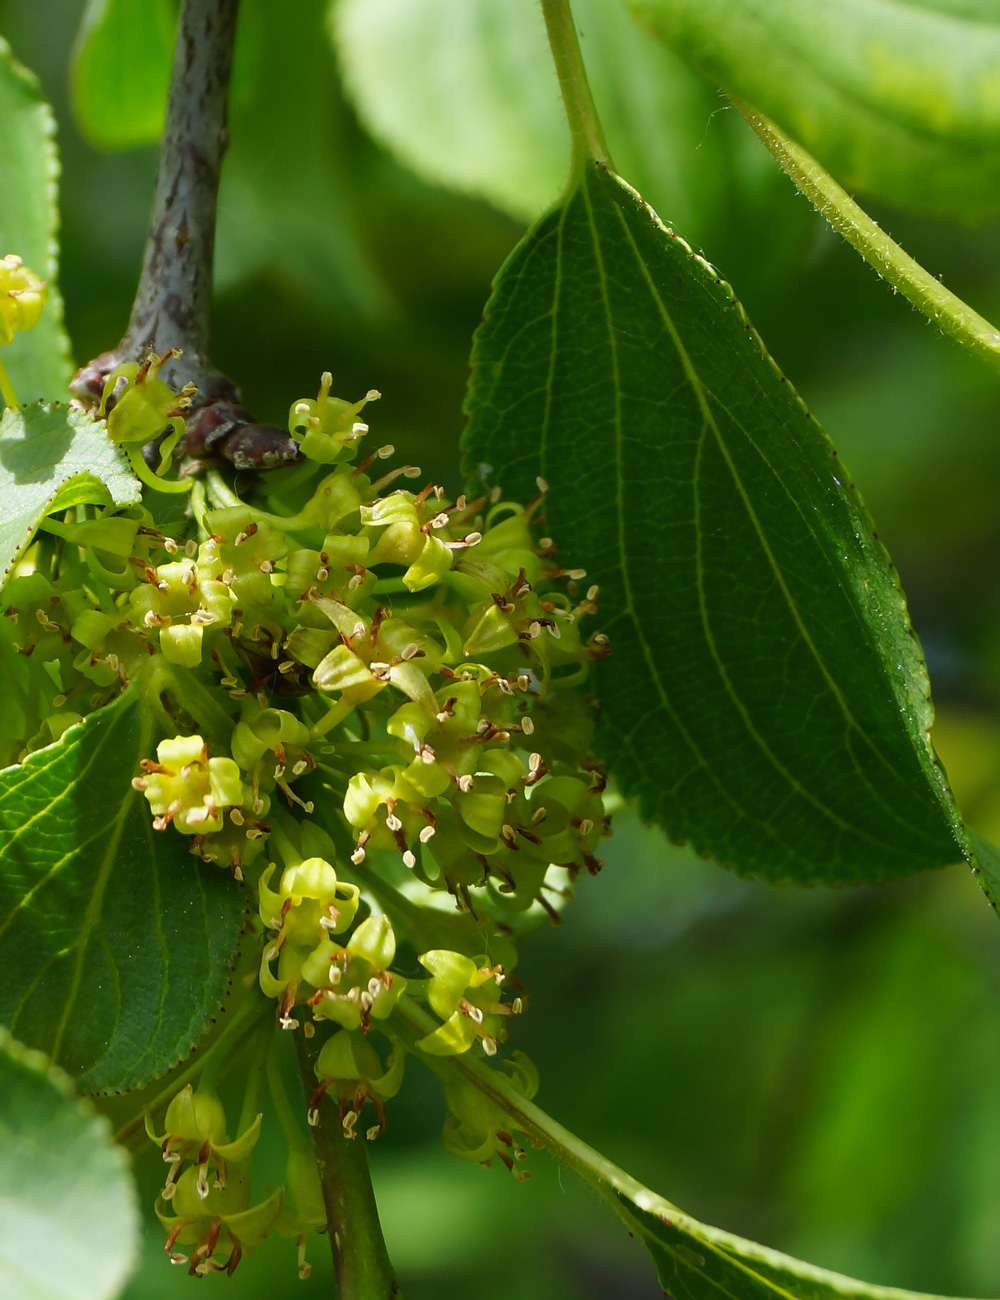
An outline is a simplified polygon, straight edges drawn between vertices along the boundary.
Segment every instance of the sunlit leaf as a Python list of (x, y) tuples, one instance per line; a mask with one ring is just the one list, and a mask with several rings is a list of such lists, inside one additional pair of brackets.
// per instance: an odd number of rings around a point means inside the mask
[(963, 220), (979, 220), (1000, 214), (1000, 20), (994, 0), (841, 0), (835, 5), (819, 0), (625, 0), (634, 15), (712, 81), (751, 102), (809, 150), (845, 186), (910, 209)]
[(59, 398), (65, 391), (70, 375), (69, 344), (62, 323), (62, 303), (56, 282), (58, 246), (57, 178), (59, 169), (55, 141), (55, 123), (51, 109), (41, 96), (35, 78), (12, 58), (8, 45), (0, 38), (0, 257), (13, 253), (50, 284), (48, 302), (40, 322), (30, 331), (18, 334), (12, 344), (4, 348), (3, 359), (20, 402)]
[(141, 5), (132, 0), (88, 0), (74, 54), (72, 77), (74, 112), (82, 133), (97, 147), (108, 149), (130, 148), (156, 142), (162, 133), (172, 60), (177, 14), (176, 0), (144, 0)]
[(52, 511), (86, 503), (126, 506), (139, 502), (141, 489), (127, 462), (108, 437), (106, 426), (83, 412), (60, 406), (35, 405), (25, 408), (7, 409), (0, 418), (0, 586), (33, 536), (40, 520)]
[(114, 1300), (134, 1265), (138, 1244), (139, 1220), (134, 1187), (124, 1152), (115, 1145), (108, 1119), (95, 1114), (90, 1103), (74, 1098), (68, 1077), (50, 1066), (42, 1054), (23, 1048), (0, 1029), (0, 1292), (6, 1300)]
[[(331, 8), (332, 28), (347, 87), (369, 130), (413, 169), (434, 182), (484, 197), (516, 217), (530, 221), (556, 197), (564, 182), (569, 154), (569, 139), (540, 7), (535, 0), (340, 0)], [(618, 164), (644, 191), (669, 203), (672, 218), (686, 225), (716, 205), (725, 178), (722, 140), (707, 127), (719, 100), (673, 57), (630, 20), (620, 5), (603, 0), (575, 0), (573, 7), (594, 92)]]

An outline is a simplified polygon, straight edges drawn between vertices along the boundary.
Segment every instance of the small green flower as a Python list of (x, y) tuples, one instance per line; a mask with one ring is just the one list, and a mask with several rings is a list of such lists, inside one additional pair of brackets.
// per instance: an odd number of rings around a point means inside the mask
[(264, 1201), (250, 1207), (251, 1196), (249, 1170), (246, 1165), (234, 1165), (224, 1187), (211, 1187), (205, 1197), (198, 1188), (195, 1169), (187, 1169), (178, 1180), (171, 1204), (176, 1213), (168, 1216), (162, 1197), (156, 1203), (156, 1215), (169, 1234), (164, 1248), (173, 1264), (188, 1263), (188, 1257), (174, 1250), (176, 1245), (193, 1245), (188, 1273), (193, 1276), (202, 1276), (214, 1271), (225, 1271), (231, 1276), (244, 1254), (251, 1254), (277, 1224), (283, 1202), (283, 1191), (280, 1187)]
[[(339, 879), (333, 866), (323, 858), (313, 857), (284, 869), (278, 891), (270, 889), (270, 880), (276, 868), (273, 863), (262, 875), (259, 885), (259, 911), (263, 925), (275, 933), (262, 954), (259, 975), (260, 985), (266, 996), (279, 999), (278, 1016), (282, 1028), (294, 1028), (297, 1023), (290, 1013), (299, 996), (299, 985), (303, 978), (303, 965), (311, 952), (323, 946), (327, 935), (347, 930), (357, 913), (360, 891), (356, 885)], [(278, 959), (277, 976), (272, 970), (272, 963)]]
[(205, 629), (226, 627), (232, 622), (235, 599), (230, 587), (225, 582), (201, 576), (193, 560), (182, 560), (162, 564), (144, 573), (145, 579), (129, 593), (127, 612), (133, 623), (157, 633), (161, 650), (167, 660), (184, 667), (198, 667), (202, 660)]
[(245, 793), (237, 764), (229, 757), (210, 757), (201, 735), (179, 736), (159, 742), (156, 760), (142, 760), (141, 766), (145, 775), (134, 779), (132, 785), (144, 794), (154, 814), (154, 829), (163, 830), (171, 823), (184, 834), (203, 835), (221, 830), (223, 825), (221, 809), (242, 804)]
[[(185, 432), (184, 414), (189, 408), (196, 389), (188, 384), (178, 395), (159, 376), (159, 372), (168, 361), (180, 354), (178, 349), (171, 349), (159, 356), (151, 353), (143, 363), (126, 362), (111, 370), (105, 383), (98, 412), (107, 419), (108, 434), (115, 443), (123, 447), (136, 474), (146, 485), (162, 492), (187, 492), (193, 486), (190, 481), (166, 481), (161, 477), (169, 467), (173, 450)], [(170, 430), (160, 447), (160, 463), (155, 475), (150, 472), (142, 457), (141, 448), (166, 430)], [(115, 394), (120, 379), (125, 381), (124, 387)], [(114, 393), (115, 399), (112, 409), (108, 410), (109, 401)]]
[(445, 1056), (462, 1054), (478, 1041), (487, 1056), (495, 1055), (498, 1044), (505, 1036), (501, 1018), (521, 1011), (520, 998), (507, 1005), (500, 1000), (499, 992), (504, 976), (503, 966), (478, 965), (475, 960), (453, 951), (440, 949), (423, 953), (418, 960), (432, 975), (424, 991), (432, 1009), (445, 1023), (417, 1042), (416, 1046), (429, 1054)]
[[(517, 1169), (515, 1162), (524, 1161), (526, 1152), (512, 1139), (510, 1116), (470, 1081), (459, 1076), (446, 1085), (445, 1094), (450, 1111), (442, 1135), (443, 1144), (448, 1151), (462, 1159), (490, 1167), (495, 1155), (520, 1182), (529, 1179), (529, 1171)], [(510, 1075), (510, 1083), (527, 1100), (533, 1098), (539, 1086), (538, 1070), (523, 1053), (515, 1052), (504, 1064)]]
[(360, 1029), (367, 1034), (371, 1019), (384, 1020), (389, 1016), (407, 986), (407, 979), (388, 970), (395, 956), (396, 944), (392, 928), (387, 916), (373, 916), (360, 923), (343, 948), (329, 940), (318, 945), (302, 964), (302, 978), (318, 990), (309, 1000), (315, 1020), (331, 1020), (349, 1030)]
[[(186, 1160), (193, 1158), (196, 1190), (203, 1201), (209, 1196), (211, 1188), (218, 1190), (227, 1186), (229, 1162), (245, 1162), (259, 1139), (262, 1117), (259, 1113), (249, 1127), (232, 1142), (227, 1138), (225, 1111), (216, 1093), (203, 1084), (195, 1091), (189, 1083), (173, 1097), (167, 1109), (164, 1122), (165, 1131), (161, 1136), (155, 1132), (149, 1111), (145, 1115), (145, 1128), (150, 1139), (160, 1147), (164, 1161), (172, 1166), (161, 1194), (164, 1201), (173, 1199)], [(215, 1179), (209, 1183), (209, 1172), (214, 1167)]]
[(381, 394), (371, 389), (362, 400), (353, 404), (329, 396), (333, 376), (326, 371), (322, 376), (320, 390), (316, 399), (302, 399), (292, 404), (289, 415), (289, 431), (299, 443), (303, 455), (311, 460), (327, 464), (350, 458), (354, 455), (354, 446), (368, 430), (368, 426), (355, 418), (369, 402), (378, 400)]
[(307, 1148), (295, 1145), (289, 1148), (284, 1185), (284, 1204), (276, 1225), (279, 1234), (297, 1239), (298, 1255), (298, 1277), (304, 1281), (311, 1275), (311, 1266), (305, 1257), (307, 1239), (310, 1232), (324, 1232), (327, 1228), (327, 1214), (320, 1183), (315, 1155)]
[(337, 1100), (341, 1125), (346, 1138), (356, 1137), (355, 1129), (365, 1103), (370, 1101), (376, 1113), (377, 1123), (367, 1129), (366, 1135), (371, 1141), (384, 1131), (386, 1121), (385, 1102), (397, 1094), (402, 1082), (406, 1055), (398, 1047), (392, 1051), (385, 1066), (364, 1034), (344, 1029), (337, 1032), (325, 1043), (316, 1062), (315, 1071), (320, 1085), (310, 1102), (308, 1117), (311, 1124), (318, 1123), (318, 1107), (324, 1094), (329, 1091)]

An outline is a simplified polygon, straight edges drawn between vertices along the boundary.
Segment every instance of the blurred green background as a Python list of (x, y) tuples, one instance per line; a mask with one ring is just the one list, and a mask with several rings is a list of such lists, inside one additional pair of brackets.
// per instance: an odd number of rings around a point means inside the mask
[[(541, 1104), (612, 1159), (699, 1218), (866, 1280), (956, 1295), (1000, 1294), (1000, 925), (962, 867), (878, 889), (791, 890), (740, 881), (668, 843), (623, 811), (600, 878), (584, 881), (563, 927), (527, 941), (520, 970), (532, 1004), (513, 1037), (542, 1070)], [(450, 137), (465, 90), (461, 70), (417, 65), (411, 79), (443, 123), (437, 135), (412, 122), (393, 67), (393, 4), (342, 0), (339, 69), (320, 0), (246, 0), (232, 112), (233, 145), (221, 203), (214, 355), (260, 419), (281, 421), (290, 401), (314, 391), (320, 371), (331, 368), (337, 393), (353, 398), (376, 385), (385, 396), (371, 414), (374, 436), (455, 489), (468, 349), (495, 271), (553, 185), (563, 131), (553, 86), (520, 96), (539, 47), (541, 18), (533, 4), (515, 5), (526, 27), (499, 70), (495, 112), (461, 119), (465, 141)], [(731, 281), (773, 354), (840, 447), (900, 571), (929, 661), (940, 719), (934, 734), (970, 821), (1000, 839), (1000, 446), (998, 381), (898, 298), (810, 211), (725, 102), (618, 16), (587, 45), (601, 5), (580, 3), (585, 48), (620, 169)], [(528, 1184), (448, 1158), (437, 1141), (444, 1110), (437, 1084), (413, 1067), (386, 1134), (371, 1151), (388, 1242), (409, 1299), (467, 1297), (483, 1300), (642, 1300), (659, 1294), (650, 1263), (593, 1195), (537, 1151)], [(0, 28), (56, 108), (62, 157), (63, 286), (75, 356), (81, 362), (114, 344), (123, 332), (141, 256), (155, 151), (101, 152), (84, 141), (72, 116), (66, 72), (83, 0), (0, 0)], [(876, 209), (873, 213), (913, 255), (989, 318), (1000, 319), (1000, 228), (963, 229)], [(243, 1298), (330, 1295), (324, 1241), (312, 1240), (313, 1279), (298, 1283), (290, 1244), (272, 1241), (224, 1287)], [(181, 1296), (197, 1285), (164, 1262), (161, 1229), (153, 1220), (129, 1300)], [(152, 1149), (136, 1166), (148, 1205), (163, 1171)], [(460, 145), (474, 162), (463, 182)]]

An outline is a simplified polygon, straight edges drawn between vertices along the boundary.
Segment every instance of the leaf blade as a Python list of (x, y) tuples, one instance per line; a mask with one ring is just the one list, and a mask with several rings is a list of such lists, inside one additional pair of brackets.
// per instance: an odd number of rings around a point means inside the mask
[(82, 134), (97, 148), (108, 150), (129, 149), (158, 142), (162, 133), (172, 61), (177, 11), (171, 0), (153, 0), (139, 7), (124, 0), (89, 0), (74, 49), (71, 76), (73, 112)]
[[(437, 184), (482, 197), (519, 220), (532, 221), (563, 188), (569, 153), (569, 133), (558, 103), (558, 87), (539, 6), (532, 0), (340, 0), (332, 9), (330, 27), (347, 87), (370, 133), (420, 175)], [(620, 7), (602, 0), (578, 0), (572, 7), (584, 42), (590, 80), (613, 156), (643, 190), (669, 201), (675, 220), (709, 225), (718, 204), (725, 164), (716, 134), (706, 138), (706, 122), (717, 105), (712, 94), (678, 60), (631, 21)], [(690, 164), (695, 152), (707, 164), (696, 171)]]
[(19, 766), (0, 771), (0, 849), (5, 867), (0, 880), (0, 955), (9, 974), (0, 993), (0, 1019), (31, 1046), (46, 1051), (90, 1092), (129, 1090), (161, 1075), (191, 1050), (223, 1000), (244, 914), (244, 899), (236, 884), (192, 857), (182, 837), (155, 833), (143, 799), (129, 784), (141, 758), (152, 752), (153, 728), (139, 691), (135, 689), (65, 733), (58, 743), (31, 755)]
[(468, 402), (467, 465), (475, 478), (526, 500), (538, 474), (551, 486), (548, 529), (561, 544), (564, 564), (582, 565), (602, 591), (600, 621), (612, 641), (613, 659), (597, 669), (597, 693), (604, 705), (597, 742), (627, 794), (638, 795), (646, 817), (728, 866), (776, 879), (873, 880), (959, 859), (951, 802), (926, 736), (932, 717), (922, 660), (892, 568), (832, 448), (764, 350), (727, 285), (615, 175), (590, 166), (564, 200), (534, 227), (502, 271), (474, 345)]
[(53, 511), (84, 503), (124, 506), (139, 503), (142, 492), (122, 453), (110, 440), (104, 425), (83, 412), (59, 406), (36, 406), (5, 410), (0, 418), (0, 587), (30, 542), (41, 519)]
[(69, 342), (63, 325), (63, 306), (57, 283), (58, 259), (58, 227), (57, 184), (59, 165), (55, 142), (55, 119), (49, 106), (41, 97), (35, 77), (15, 61), (6, 42), (0, 37), (0, 191), (4, 196), (0, 212), (0, 257), (13, 252), (49, 283), (49, 298), (41, 319), (31, 331), (19, 334), (4, 354), (4, 362), (21, 402), (56, 398), (65, 393), (71, 371)]
[(888, 5), (873, 0), (846, 0), (834, 9), (818, 0), (709, 0), (625, 0), (634, 16), (705, 76), (752, 103), (812, 152), (845, 186), (908, 209), (965, 221), (980, 221), (1000, 212), (1000, 120), (995, 75), (1000, 49), (1000, 24), (990, 0), (971, 0), (958, 7), (944, 0), (904, 0)]
[(613, 1185), (609, 1189), (619, 1214), (640, 1236), (653, 1259), (662, 1288), (677, 1300), (700, 1300), (711, 1295), (740, 1300), (841, 1300), (848, 1296), (860, 1300), (925, 1300), (926, 1294), (866, 1283), (807, 1263), (725, 1231), (698, 1222), (646, 1189), (637, 1190), (633, 1184), (627, 1190)]

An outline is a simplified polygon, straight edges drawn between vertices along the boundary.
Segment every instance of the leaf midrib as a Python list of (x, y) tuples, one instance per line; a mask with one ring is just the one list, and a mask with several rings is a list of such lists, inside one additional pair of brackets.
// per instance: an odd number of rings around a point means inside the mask
[[(855, 733), (895, 781), (899, 775), (855, 719), (802, 620), (801, 615), (775, 559), (708, 402), (705, 389), (657, 289), (620, 207), (612, 199), (610, 203), (662, 322), (669, 333), (703, 417), (704, 425), (712, 430), (776, 582), (802, 639), (838, 706), (850, 733)], [(608, 344), (615, 381), (616, 514), (619, 561), (625, 593), (625, 611), (663, 706), (720, 793), (742, 816), (750, 815), (723, 786), (670, 705), (635, 610), (625, 538), (627, 519), (623, 501), (621, 385), (618, 381), (618, 349), (613, 312), (607, 294), (607, 282), (589, 189), (590, 174), (583, 178), (579, 191), (586, 207), (607, 325)], [(722, 684), (756, 746), (791, 788), (838, 828), (858, 834), (880, 849), (893, 846), (855, 824), (846, 822), (801, 785), (768, 747), (749, 718), (720, 659), (707, 618), (699, 566), (699, 602), (705, 636)], [(890, 818), (911, 832), (912, 828), (884, 798), (855, 761), (855, 771)], [(544, 458), (548, 420), (542, 430), (541, 453)], [(659, 228), (667, 239), (671, 234), (656, 216)], [(774, 839), (766, 823), (757, 822), (761, 829)], [(812, 534), (812, 527), (794, 504)], [(700, 512), (700, 502), (695, 492), (696, 510)], [(628, 186), (616, 177), (627, 194)], [(555, 327), (553, 329), (553, 353), (555, 349)]]

